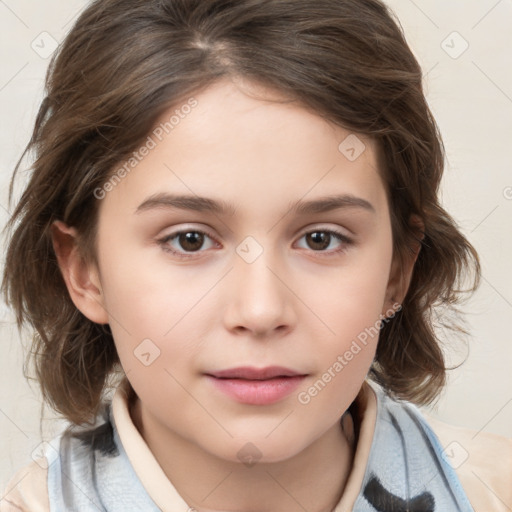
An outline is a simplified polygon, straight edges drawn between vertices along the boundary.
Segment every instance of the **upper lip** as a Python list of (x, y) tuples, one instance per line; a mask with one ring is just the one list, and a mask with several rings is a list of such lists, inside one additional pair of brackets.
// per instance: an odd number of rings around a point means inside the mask
[(290, 377), (291, 376), (306, 375), (291, 369), (280, 366), (271, 366), (263, 368), (258, 368), (245, 366), (243, 367), (237, 367), (209, 373), (207, 374), (217, 378), (235, 378), (251, 380), (264, 380), (282, 376)]

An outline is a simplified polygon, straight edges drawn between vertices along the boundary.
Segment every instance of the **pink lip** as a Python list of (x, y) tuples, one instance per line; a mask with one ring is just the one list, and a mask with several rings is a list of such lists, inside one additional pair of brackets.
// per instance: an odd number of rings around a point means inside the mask
[(253, 380), (261, 380), (284, 376), (288, 377), (304, 375), (296, 371), (280, 366), (271, 366), (259, 369), (254, 367), (245, 366), (243, 367), (239, 367), (208, 373), (208, 375), (219, 378), (233, 378)]
[(274, 366), (260, 369), (249, 367), (242, 367), (229, 369), (208, 374), (206, 376), (216, 388), (239, 402), (248, 404), (259, 405), (264, 405), (274, 403), (282, 399), (291, 393), (296, 389), (306, 376), (295, 371), (283, 367)]

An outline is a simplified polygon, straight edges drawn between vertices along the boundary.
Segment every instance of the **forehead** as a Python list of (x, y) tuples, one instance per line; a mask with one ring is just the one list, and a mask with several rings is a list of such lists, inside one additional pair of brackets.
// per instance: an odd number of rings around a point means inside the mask
[(327, 121), (319, 115), (271, 90), (246, 82), (235, 82), (226, 79), (216, 83), (162, 113), (144, 145), (151, 146), (118, 183), (107, 196), (107, 203), (122, 203), (134, 212), (147, 197), (168, 192), (221, 198), (231, 211), (243, 215), (246, 208), (262, 213), (266, 206), (276, 214), (286, 206), (302, 198), (306, 200), (335, 193), (343, 193), (361, 197), (377, 209), (385, 206), (384, 188), (377, 166), (376, 146), (374, 141)]

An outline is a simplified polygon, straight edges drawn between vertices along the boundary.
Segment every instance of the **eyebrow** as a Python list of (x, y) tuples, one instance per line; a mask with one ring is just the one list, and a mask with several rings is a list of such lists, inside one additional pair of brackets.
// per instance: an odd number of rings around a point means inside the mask
[[(202, 212), (211, 212), (219, 215), (232, 216), (236, 213), (236, 208), (231, 204), (221, 200), (193, 195), (180, 195), (165, 193), (158, 193), (150, 196), (141, 203), (134, 212), (138, 214), (145, 211), (156, 209), (179, 209)], [(338, 209), (362, 209), (372, 213), (376, 213), (374, 206), (365, 199), (348, 194), (327, 196), (312, 200), (304, 201), (300, 200), (289, 204), (287, 209), (292, 213), (298, 215), (303, 215), (327, 212)]]

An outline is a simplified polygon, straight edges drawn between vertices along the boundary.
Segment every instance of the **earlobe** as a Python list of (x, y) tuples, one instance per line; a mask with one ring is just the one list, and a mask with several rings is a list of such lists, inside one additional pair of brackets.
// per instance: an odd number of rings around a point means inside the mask
[(79, 249), (78, 242), (78, 234), (76, 229), (67, 225), (61, 221), (56, 221), (51, 225), (52, 241), (60, 270), (73, 303), (88, 319), (96, 323), (105, 324), (109, 322), (108, 315), (104, 303), (99, 275), (95, 265), (85, 260)]

